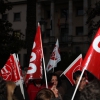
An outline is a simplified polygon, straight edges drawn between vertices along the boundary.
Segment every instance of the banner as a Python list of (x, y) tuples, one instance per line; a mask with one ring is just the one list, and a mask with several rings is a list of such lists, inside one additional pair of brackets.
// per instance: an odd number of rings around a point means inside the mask
[(57, 67), (57, 64), (60, 60), (61, 62), (61, 59), (59, 51), (59, 46), (58, 39), (57, 39), (54, 49), (52, 53), (49, 61), (46, 69), (47, 71), (47, 72), (51, 70), (52, 68)]
[(29, 65), (26, 77), (26, 81), (28, 79), (37, 79), (42, 78), (42, 63), (43, 53), (42, 48), (43, 50), (42, 46), (41, 33), (40, 26), (38, 23), (38, 26), (35, 38), (33, 45), (32, 52), (31, 53)]
[(80, 54), (67, 68), (61, 75), (64, 74), (68, 79), (72, 85), (74, 85), (73, 74), (75, 72), (79, 70), (82, 71), (82, 65), (81, 67), (82, 59), (82, 54)]

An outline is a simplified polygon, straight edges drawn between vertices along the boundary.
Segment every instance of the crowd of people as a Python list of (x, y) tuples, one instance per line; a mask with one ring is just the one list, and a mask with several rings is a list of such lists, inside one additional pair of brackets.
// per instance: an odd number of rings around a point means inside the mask
[[(20, 86), (17, 86), (14, 82), (10, 81), (5, 81), (1, 76), (0, 79), (0, 100), (72, 100), (72, 97), (81, 74), (81, 71), (75, 71), (77, 72), (73, 73), (73, 79), (75, 84), (72, 86), (69, 82), (65, 76), (60, 77), (58, 74), (54, 73), (49, 73), (47, 74), (48, 88), (46, 88), (45, 81), (42, 79), (30, 79), (27, 84), (23, 83), (25, 99), (24, 99), (22, 94), (21, 91)], [(77, 90), (75, 96), (73, 100), (100, 100), (100, 81), (94, 77), (87, 85), (86, 78), (85, 74), (83, 75)], [(23, 77), (25, 77), (25, 72), (23, 72)]]

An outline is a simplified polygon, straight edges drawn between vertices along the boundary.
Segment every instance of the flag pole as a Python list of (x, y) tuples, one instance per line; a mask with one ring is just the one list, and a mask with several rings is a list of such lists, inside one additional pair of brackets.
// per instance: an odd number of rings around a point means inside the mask
[(86, 68), (83, 68), (83, 69), (78, 82), (76, 86), (75, 90), (71, 99), (72, 100), (74, 99), (76, 92), (78, 88), (83, 75)]
[[(43, 61), (44, 71), (46, 84), (46, 88), (48, 88), (47, 79), (46, 71), (45, 64), (44, 56), (42, 44), (41, 34), (40, 34), (41, 44), (42, 49)], [(40, 26), (39, 22), (38, 21), (38, 26)], [(39, 32), (41, 33), (41, 31)]]
[(24, 99), (25, 100), (24, 90), (23, 85), (21, 78), (20, 72), (19, 69), (17, 59), (19, 61), (18, 55), (17, 53), (17, 57), (16, 59), (16, 54), (14, 52), (13, 57), (14, 55), (14, 60), (16, 61), (18, 72), (20, 76), (20, 79), (17, 84), (21, 85), (20, 86), (21, 91)]
[(89, 55), (88, 61), (85, 66), (84, 66), (81, 74), (77, 85), (76, 86), (76, 87), (71, 100), (73, 100), (75, 96), (77, 90), (80, 82), (85, 71), (86, 70), (89, 63), (90, 56)]
[(44, 55), (43, 56), (43, 62), (44, 68), (45, 78), (46, 84), (46, 88), (48, 88), (47, 79), (46, 70), (45, 66)]
[(70, 64), (60, 76), (61, 77), (64, 73), (65, 75), (65, 71), (66, 73), (70, 68), (73, 64), (74, 65), (77, 60), (78, 59), (83, 56), (82, 55), (81, 53), (74, 61)]

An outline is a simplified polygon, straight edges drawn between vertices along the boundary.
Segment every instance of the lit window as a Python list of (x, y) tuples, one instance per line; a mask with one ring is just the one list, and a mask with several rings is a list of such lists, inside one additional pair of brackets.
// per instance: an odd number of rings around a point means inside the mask
[(20, 21), (21, 19), (20, 13), (14, 13), (14, 21)]

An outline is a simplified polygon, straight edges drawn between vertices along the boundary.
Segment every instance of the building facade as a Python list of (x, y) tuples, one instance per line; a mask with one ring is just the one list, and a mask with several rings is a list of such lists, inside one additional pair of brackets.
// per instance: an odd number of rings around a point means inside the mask
[[(70, 53), (76, 53), (80, 52), (84, 55), (87, 51), (90, 44), (88, 43), (90, 42), (88, 36), (88, 27), (86, 23), (87, 19), (88, 16), (87, 16), (86, 12), (90, 5), (95, 6), (93, 5), (97, 2), (94, 0), (37, 0), (36, 3), (36, 26), (39, 21), (41, 25), (42, 34), (43, 46), (43, 47), (45, 59), (46, 64), (47, 64), (50, 57), (51, 52), (52, 52), (57, 39), (58, 37), (59, 42), (60, 52), (63, 53), (67, 52)], [(13, 7), (12, 10), (6, 12), (7, 19), (13, 24), (12, 28), (17, 31), (21, 31), (26, 37), (27, 19), (26, 21), (27, 11), (27, 1), (25, 0), (8, 0), (13, 3)], [(21, 66), (25, 66), (25, 64), (24, 64), (26, 59), (27, 51), (26, 49), (21, 49), (23, 50), (19, 51), (20, 56), (20, 60)], [(26, 39), (26, 38), (27, 37), (23, 38)]]
[[(41, 23), (42, 28), (42, 32), (44, 47), (44, 51), (45, 57), (48, 57), (46, 62), (48, 62), (48, 60), (52, 51), (57, 38), (58, 38), (60, 47), (60, 51), (62, 54), (67, 52), (68, 53), (77, 53), (81, 52), (81, 53), (85, 54), (89, 46), (89, 40), (87, 35), (88, 33), (88, 26), (86, 24), (87, 19), (87, 15), (86, 12), (91, 2), (90, 2), (87, 0), (52, 0), (38, 0), (37, 5), (37, 22), (40, 21)], [(48, 45), (49, 43), (49, 47)]]

